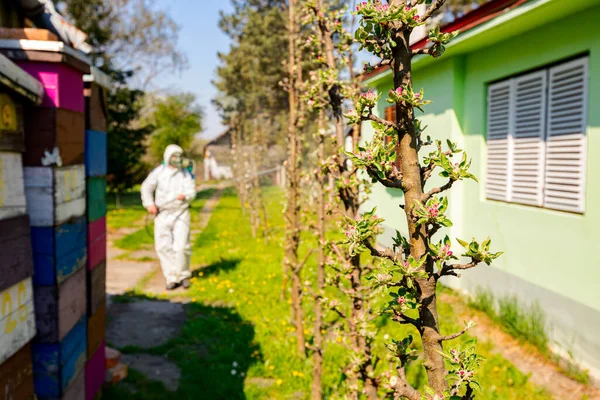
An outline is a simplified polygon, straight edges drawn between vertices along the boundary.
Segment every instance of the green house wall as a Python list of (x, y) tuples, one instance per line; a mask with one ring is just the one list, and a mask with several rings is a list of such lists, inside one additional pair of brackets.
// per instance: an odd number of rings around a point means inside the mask
[[(597, 28), (600, 17), (600, 1), (574, 0), (569, 15), (565, 15), (564, 1), (539, 0), (542, 6), (468, 40), (464, 38), (440, 60), (420, 60), (415, 63), (414, 88), (425, 88), (425, 98), (433, 101), (419, 117), (428, 128), (426, 132), (435, 139), (450, 139), (457, 142), (473, 160), (472, 171), (480, 180), (479, 184), (472, 181), (460, 182), (450, 191), (450, 216), (455, 224), (449, 234), (463, 239), (492, 237), (493, 249), (506, 252), (493, 266), (482, 266), (464, 275), (462, 280), (450, 279), (449, 285), (472, 291), (477, 286), (487, 286), (499, 294), (505, 292), (516, 293), (525, 301), (537, 301), (545, 308), (550, 320), (549, 328), (552, 338), (560, 343), (559, 350), (573, 352), (595, 372), (600, 371), (600, 340), (596, 337), (600, 324), (600, 260), (597, 255), (600, 241), (600, 176), (594, 173), (600, 170), (600, 33)], [(486, 156), (486, 104), (488, 83), (584, 54), (589, 55), (590, 76), (588, 105), (586, 203), (584, 215), (487, 200), (485, 196)], [(365, 208), (378, 207), (378, 215), (385, 219), (386, 232), (380, 240), (385, 243), (396, 229), (405, 231), (404, 215), (397, 205), (403, 201), (401, 192), (376, 185)], [(381, 117), (386, 106), (385, 95), (392, 86), (389, 73), (371, 80), (378, 92), (383, 93), (377, 112)], [(368, 140), (373, 134), (370, 124), (364, 124), (362, 140)], [(515, 25), (512, 33), (505, 25)]]

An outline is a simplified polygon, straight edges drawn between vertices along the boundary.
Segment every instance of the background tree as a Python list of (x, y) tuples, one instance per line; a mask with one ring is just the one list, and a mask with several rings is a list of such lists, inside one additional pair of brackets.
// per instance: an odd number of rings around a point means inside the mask
[(169, 144), (176, 144), (183, 148), (185, 152), (190, 152), (194, 136), (202, 130), (202, 125), (203, 113), (201, 108), (195, 103), (196, 99), (195, 95), (188, 93), (172, 94), (165, 97), (154, 98), (149, 106), (150, 111), (146, 123), (152, 126), (153, 130), (150, 137), (150, 152), (155, 162), (162, 161), (164, 150)]
[(108, 96), (107, 102), (109, 121), (107, 129), (108, 143), (108, 171), (107, 182), (109, 190), (118, 194), (131, 188), (140, 181), (147, 169), (141, 160), (146, 151), (145, 138), (152, 129), (141, 122), (142, 101), (145, 95), (144, 89), (151, 84), (161, 70), (178, 71), (185, 67), (185, 58), (177, 48), (177, 41), (179, 29), (170, 17), (163, 11), (156, 9), (150, 0), (57, 0), (57, 6), (75, 25), (88, 34), (88, 41), (94, 49), (90, 55), (93, 65), (109, 75), (113, 81), (113, 87)]
[(107, 184), (110, 190), (117, 195), (117, 208), (120, 206), (120, 194), (126, 191), (143, 180), (148, 169), (146, 165), (141, 161), (146, 151), (145, 144), (146, 139), (152, 130), (151, 126), (132, 123), (138, 119), (142, 106), (141, 100), (143, 92), (126, 88), (118, 88), (110, 92), (108, 102), (114, 104), (108, 110), (108, 147), (107, 151), (108, 165)]

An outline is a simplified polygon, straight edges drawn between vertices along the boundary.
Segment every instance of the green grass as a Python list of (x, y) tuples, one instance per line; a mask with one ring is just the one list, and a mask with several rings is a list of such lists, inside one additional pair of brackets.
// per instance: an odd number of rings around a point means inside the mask
[(590, 380), (588, 372), (579, 368), (568, 351), (568, 358), (562, 358), (552, 353), (549, 347), (550, 343), (547, 331), (546, 315), (538, 302), (527, 305), (522, 304), (516, 296), (507, 295), (496, 299), (490, 290), (479, 287), (468, 303), (473, 308), (484, 312), (495, 322), (502, 326), (504, 330), (514, 337), (535, 347), (546, 357), (557, 364), (564, 374), (583, 384), (589, 384)]
[[(230, 190), (224, 194), (207, 227), (197, 238), (194, 244), (193, 265), (195, 270), (191, 288), (186, 294), (191, 302), (187, 308), (189, 317), (180, 337), (152, 350), (153, 353), (166, 355), (179, 366), (182, 372), (181, 386), (176, 394), (168, 394), (136, 376), (126, 381), (136, 386), (136, 394), (130, 394), (119, 384), (104, 395), (111, 399), (151, 399), (164, 398), (193, 399), (305, 399), (310, 397), (311, 359), (303, 359), (296, 354), (293, 327), (290, 322), (289, 299), (281, 301), (282, 274), (281, 270), (283, 226), (281, 191), (269, 190), (266, 195), (272, 238), (268, 244), (262, 239), (253, 239), (248, 222), (242, 214), (238, 199)], [(478, 350), (487, 358), (481, 371), (483, 390), (478, 399), (511, 400), (523, 399), (540, 400), (549, 398), (548, 394), (528, 383), (528, 376), (520, 372), (509, 362), (493, 352), (493, 344), (481, 343)], [(324, 372), (325, 395), (329, 398), (339, 393), (343, 378), (341, 371), (347, 352), (331, 335), (326, 346)], [(382, 336), (386, 334), (396, 338), (403, 338), (411, 329), (380, 318), (377, 322), (381, 328), (375, 349), (383, 356)], [(443, 333), (454, 333), (464, 326), (452, 309), (451, 305), (439, 303)], [(424, 369), (418, 363), (407, 371), (411, 382), (418, 386), (424, 385), (426, 380)], [(310, 262), (305, 266), (305, 279), (314, 279), (315, 265)], [(307, 321), (307, 335), (310, 341), (311, 316), (310, 307), (307, 303), (305, 310)], [(307, 243), (314, 246), (314, 239), (308, 233), (302, 253), (306, 251)], [(386, 368), (386, 362), (382, 361), (381, 368)], [(467, 335), (459, 340), (469, 340)]]

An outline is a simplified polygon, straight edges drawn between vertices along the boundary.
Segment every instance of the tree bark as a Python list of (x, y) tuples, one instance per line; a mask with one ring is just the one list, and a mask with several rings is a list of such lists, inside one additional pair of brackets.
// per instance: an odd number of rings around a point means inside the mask
[[(415, 221), (412, 217), (412, 211), (416, 205), (423, 198), (423, 188), (414, 121), (414, 109), (408, 104), (396, 104), (397, 125), (400, 129), (399, 136), (399, 156), (401, 160), (405, 190), (405, 209), (408, 227), (411, 255), (418, 261), (427, 254), (428, 247), (426, 225), (416, 226)], [(439, 394), (447, 389), (446, 372), (443, 356), (439, 353), (443, 350), (439, 331), (438, 316), (436, 305), (436, 282), (433, 272), (433, 262), (429, 259), (424, 268), (430, 273), (430, 278), (417, 280), (420, 298), (420, 315), (421, 325), (420, 332), (424, 349), (424, 366), (427, 371), (429, 386)], [(412, 86), (411, 51), (409, 43), (410, 29), (402, 32), (397, 41), (398, 45), (395, 49), (393, 66), (394, 88)]]
[(288, 175), (287, 207), (286, 216), (287, 231), (284, 266), (286, 275), (290, 273), (292, 280), (292, 317), (296, 328), (297, 350), (300, 356), (305, 357), (305, 343), (301, 297), (301, 291), (300, 266), (298, 260), (298, 249), (300, 241), (299, 216), (300, 211), (299, 202), (299, 183), (298, 159), (299, 147), (297, 123), (298, 119), (297, 69), (302, 67), (297, 65), (296, 45), (297, 23), (295, 13), (295, 0), (289, 0), (289, 50), (288, 66), (289, 84), (289, 103), (288, 144), (289, 148), (287, 169)]
[(325, 203), (326, 202), (325, 195), (326, 176), (321, 169), (320, 165), (325, 159), (324, 137), (321, 132), (324, 128), (324, 111), (320, 110), (318, 118), (318, 160), (317, 169), (318, 189), (317, 214), (318, 252), (318, 256), (316, 297), (313, 304), (314, 315), (315, 319), (314, 324), (314, 334), (313, 345), (314, 349), (313, 358), (313, 367), (312, 400), (319, 400), (323, 399), (322, 386), (323, 342), (323, 313), (321, 296), (325, 286), (325, 249), (324, 245), (326, 240)]

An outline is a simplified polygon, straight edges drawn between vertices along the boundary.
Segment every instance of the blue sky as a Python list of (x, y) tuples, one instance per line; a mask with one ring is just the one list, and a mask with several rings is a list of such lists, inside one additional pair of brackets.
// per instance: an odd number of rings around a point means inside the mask
[(218, 28), (219, 10), (231, 11), (230, 0), (156, 0), (157, 7), (168, 10), (172, 17), (180, 27), (179, 49), (187, 55), (189, 62), (189, 68), (182, 73), (170, 76), (166, 74), (157, 83), (160, 88), (192, 92), (198, 97), (198, 103), (204, 108), (205, 114), (203, 138), (211, 138), (217, 135), (224, 129), (220, 122), (220, 118), (211, 102), (216, 92), (211, 82), (215, 75), (215, 70), (218, 64), (217, 51), (227, 52), (229, 45), (229, 40)]

